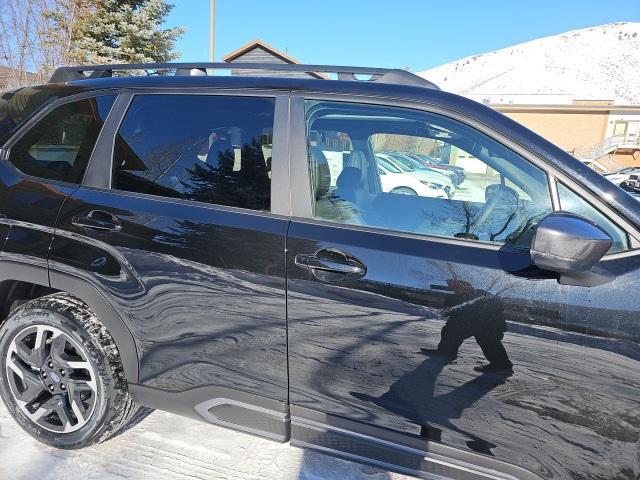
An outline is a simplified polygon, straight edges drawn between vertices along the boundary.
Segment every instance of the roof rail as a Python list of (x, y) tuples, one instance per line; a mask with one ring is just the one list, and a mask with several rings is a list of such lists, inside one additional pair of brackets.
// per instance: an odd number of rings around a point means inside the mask
[[(92, 65), (83, 66), (61, 67), (56, 70), (48, 83), (66, 82), (76, 80), (112, 77), (115, 71), (146, 71), (148, 75), (153, 75), (160, 71), (175, 71), (175, 76), (204, 76), (208, 74), (207, 70), (243, 70), (297, 72), (307, 73), (322, 78), (329, 79), (329, 77), (322, 76), (321, 73), (329, 73), (336, 74), (338, 80), (370, 81), (424, 87), (439, 90), (437, 85), (413, 73), (400, 69), (315, 65), (230, 62), (226, 63), (158, 63), (136, 64)], [(360, 75), (370, 75), (368, 79), (357, 78)]]

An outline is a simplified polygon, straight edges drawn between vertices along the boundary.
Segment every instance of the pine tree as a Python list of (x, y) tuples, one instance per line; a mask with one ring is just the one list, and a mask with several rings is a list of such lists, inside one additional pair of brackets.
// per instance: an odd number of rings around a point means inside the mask
[(80, 63), (131, 63), (164, 62), (174, 60), (180, 56), (174, 51), (175, 41), (186, 31), (181, 27), (162, 29), (163, 22), (174, 6), (163, 0), (95, 0), (89, 16), (78, 25), (74, 53), (74, 60)]

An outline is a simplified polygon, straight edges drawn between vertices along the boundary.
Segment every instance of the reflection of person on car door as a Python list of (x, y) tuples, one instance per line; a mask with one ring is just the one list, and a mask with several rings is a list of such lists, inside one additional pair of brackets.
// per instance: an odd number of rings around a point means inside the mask
[(481, 349), (489, 364), (474, 369), (482, 372), (511, 373), (512, 365), (502, 341), (506, 327), (506, 323), (503, 312), (504, 308), (502, 301), (496, 296), (482, 290), (476, 289), (469, 283), (458, 279), (454, 279), (447, 282), (452, 294), (445, 299), (444, 312), (448, 318), (441, 332), (441, 339), (436, 350), (422, 349), (424, 354), (434, 354), (451, 359), (456, 358), (460, 347), (467, 338), (474, 337)]
[[(506, 327), (503, 304), (498, 295), (491, 294), (484, 290), (475, 289), (470, 283), (454, 278), (447, 281), (449, 294), (445, 301), (443, 312), (447, 317), (437, 349), (421, 349), (422, 353), (431, 357), (396, 380), (387, 391), (378, 397), (359, 392), (351, 392), (352, 396), (361, 401), (370, 402), (403, 416), (420, 427), (420, 437), (440, 442), (444, 430), (457, 432), (469, 438), (467, 445), (474, 451), (490, 455), (494, 445), (475, 434), (473, 428), (469, 431), (460, 429), (452, 420), (459, 418), (463, 412), (495, 388), (505, 383), (512, 372), (512, 366), (502, 342)], [(458, 351), (463, 342), (470, 337), (474, 337), (490, 364), (474, 368), (482, 374), (442, 395), (435, 395), (437, 379), (444, 369), (457, 357)]]

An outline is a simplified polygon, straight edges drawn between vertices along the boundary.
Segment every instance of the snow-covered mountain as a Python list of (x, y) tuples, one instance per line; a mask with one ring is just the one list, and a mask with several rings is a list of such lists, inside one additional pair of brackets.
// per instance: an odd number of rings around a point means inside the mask
[(491, 52), (466, 57), (417, 74), (439, 84), (442, 89), (471, 97), (476, 100), (495, 103), (569, 103), (573, 100), (584, 99), (612, 100), (621, 104), (640, 104), (640, 23), (613, 23), (542, 38)]

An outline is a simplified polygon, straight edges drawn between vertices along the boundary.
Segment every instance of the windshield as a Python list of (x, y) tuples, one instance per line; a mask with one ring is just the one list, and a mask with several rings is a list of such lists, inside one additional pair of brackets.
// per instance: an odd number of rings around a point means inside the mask
[(376, 158), (379, 165), (380, 166), (386, 170), (392, 173), (403, 173), (391, 163), (382, 156), (380, 155), (376, 155)]
[(398, 161), (398, 159), (394, 157), (389, 156), (385, 156), (389, 164), (391, 164), (401, 171), (399, 172), (413, 172), (415, 169), (406, 165), (402, 162)]
[(437, 164), (442, 165), (444, 165), (448, 164), (443, 160), (439, 158), (435, 158), (425, 154), (414, 154), (417, 156), (421, 158), (425, 161), (429, 163)]
[(398, 154), (391, 157), (402, 165), (406, 167), (409, 171), (413, 171), (419, 169), (425, 169), (425, 167), (417, 161), (410, 158), (404, 155)]

